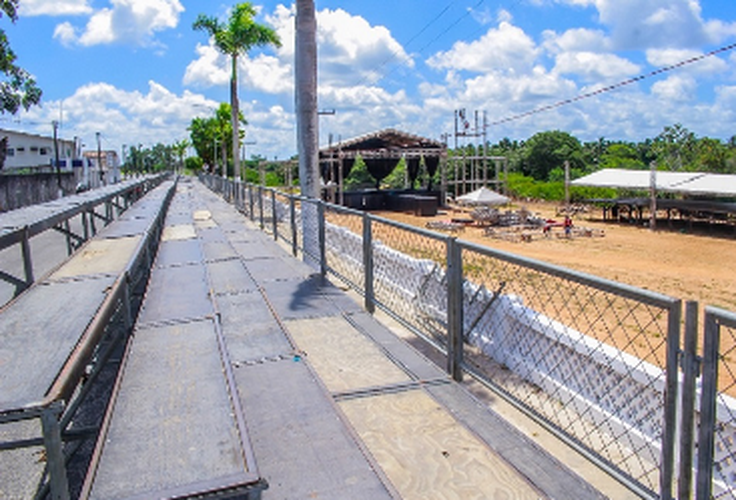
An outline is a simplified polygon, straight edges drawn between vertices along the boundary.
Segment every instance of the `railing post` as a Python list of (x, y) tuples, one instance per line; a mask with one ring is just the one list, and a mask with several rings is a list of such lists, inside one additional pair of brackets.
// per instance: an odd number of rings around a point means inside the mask
[(59, 417), (62, 411), (58, 402), (42, 411), (41, 420), (44, 444), (46, 452), (46, 459), (49, 473), (51, 496), (52, 500), (69, 500), (70, 496), (61, 436), (61, 427), (59, 421)]
[(255, 220), (254, 205), (253, 188), (253, 184), (248, 183), (249, 201), (249, 216), (252, 222), (256, 221)]
[(259, 225), (261, 230), (263, 231), (265, 227), (264, 213), (263, 192), (263, 187), (259, 185), (258, 188), (258, 195), (259, 217)]
[(699, 372), (697, 353), (698, 321), (698, 302), (687, 301), (685, 311), (685, 327), (684, 348), (682, 360), (683, 375), (680, 426), (680, 460), (678, 486), (678, 499), (683, 500), (689, 500), (692, 496), (693, 450), (695, 396), (696, 382)]
[(674, 461), (675, 439), (677, 427), (678, 383), (682, 305), (679, 300), (670, 307), (668, 314), (668, 328), (666, 342), (666, 379), (663, 435), (662, 436), (662, 448), (660, 468), (660, 497), (664, 500), (670, 500), (672, 496), (672, 490), (674, 474)]
[(700, 412), (700, 425), (698, 437), (698, 456), (696, 486), (696, 500), (710, 500), (712, 492), (713, 466), (716, 425), (717, 386), (718, 374), (718, 363), (720, 343), (720, 328), (714, 315), (706, 307), (705, 316), (705, 335), (703, 351), (702, 382)]
[(320, 276), (324, 279), (327, 273), (326, 244), (326, 236), (325, 229), (326, 225), (325, 216), (325, 203), (321, 200), (317, 200), (317, 210), (318, 234), (319, 256)]
[(365, 292), (364, 301), (364, 308), (371, 314), (375, 313), (374, 281), (374, 266), (373, 255), (372, 232), (372, 223), (370, 215), (365, 211), (363, 214), (363, 253), (364, 275), (364, 288)]
[(278, 242), (278, 225), (276, 205), (276, 190), (272, 188), (271, 193), (271, 207), (272, 221), (272, 225), (274, 240)]
[(463, 378), (462, 368), (463, 354), (463, 290), (462, 251), (456, 239), (452, 237), (447, 240), (447, 280), (448, 292), (447, 296), (448, 302), (447, 308), (448, 312), (447, 368), (448, 372), (455, 381), (461, 382)]
[(30, 231), (28, 226), (23, 227), (23, 233), (21, 242), (21, 246), (24, 268), (26, 287), (27, 288), (31, 286), (35, 280), (33, 271), (31, 247), (30, 246)]
[(298, 243), (297, 239), (298, 237), (296, 219), (296, 214), (295, 199), (293, 195), (289, 195), (290, 211), (290, 220), (292, 240), (292, 252), (294, 257), (297, 257), (298, 253)]

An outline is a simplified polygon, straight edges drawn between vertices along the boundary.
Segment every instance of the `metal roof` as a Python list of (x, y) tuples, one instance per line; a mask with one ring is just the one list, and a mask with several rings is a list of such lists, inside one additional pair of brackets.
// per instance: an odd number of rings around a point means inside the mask
[[(671, 172), (655, 171), (655, 178), (656, 190), (698, 195), (727, 196), (736, 196), (736, 175), (717, 174), (693, 172)], [(604, 169), (573, 181), (571, 185), (649, 190), (651, 171), (644, 170)]]

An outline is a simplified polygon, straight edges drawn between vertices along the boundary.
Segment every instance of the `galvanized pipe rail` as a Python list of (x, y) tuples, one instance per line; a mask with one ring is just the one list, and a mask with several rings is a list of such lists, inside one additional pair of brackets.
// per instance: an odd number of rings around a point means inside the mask
[[(105, 227), (138, 199), (161, 183), (167, 174), (132, 179), (83, 193), (68, 196), (60, 199), (7, 212), (0, 213), (0, 250), (19, 244), (23, 258), (23, 277), (18, 277), (9, 272), (0, 270), (0, 280), (8, 282), (16, 287), (16, 296), (31, 285), (35, 280), (31, 251), (31, 238), (51, 229), (64, 234), (67, 238), (67, 250), (69, 256), (98, 231), (96, 221), (100, 221)], [(80, 216), (81, 235), (71, 229), (70, 220)]]
[[(68, 499), (70, 494), (65, 465), (69, 457), (64, 443), (80, 437), (78, 430), (71, 428), (76, 413), (101, 365), (109, 355), (113, 346), (125, 340), (134, 319), (131, 296), (146, 276), (158, 241), (166, 209), (176, 183), (172, 181), (159, 186), (133, 206), (49, 275), (31, 287), (0, 310), (0, 404), (0, 424), (11, 424), (3, 434), (11, 438), (0, 446), (4, 472), (2, 480), (11, 481), (11, 468), (21, 467), (20, 475), (29, 477), (38, 461), (26, 447), (44, 445), (47, 467), (48, 485), (39, 484), (38, 495), (48, 486), (52, 499)], [(41, 437), (13, 439), (20, 430), (12, 426), (29, 424), (34, 420), (41, 420)], [(58, 213), (39, 221), (38, 228), (58, 217)], [(15, 493), (21, 497), (32, 496), (30, 491)], [(14, 484), (3, 484), (3, 489), (10, 489)], [(104, 196), (108, 200), (117, 195), (109, 194)]]

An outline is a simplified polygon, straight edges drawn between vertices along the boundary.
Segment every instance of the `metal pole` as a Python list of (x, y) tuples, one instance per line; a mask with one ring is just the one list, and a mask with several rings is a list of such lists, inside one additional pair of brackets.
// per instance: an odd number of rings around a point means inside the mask
[(703, 353), (702, 382), (700, 412), (700, 425), (698, 437), (698, 456), (696, 486), (696, 500), (710, 500), (712, 493), (712, 483), (714, 467), (713, 463), (715, 443), (717, 390), (720, 338), (720, 328), (714, 315), (706, 307), (705, 316), (705, 335)]
[(363, 253), (364, 275), (364, 288), (365, 292), (364, 303), (365, 309), (371, 314), (375, 313), (374, 279), (374, 265), (373, 256), (372, 233), (372, 223), (370, 215), (365, 211), (363, 214)]
[(672, 498), (672, 488), (674, 469), (674, 457), (678, 396), (678, 367), (680, 343), (680, 335), (682, 308), (681, 302), (677, 301), (671, 307), (668, 314), (668, 327), (666, 343), (667, 350), (666, 359), (666, 386), (664, 416), (664, 427), (662, 439), (662, 454), (660, 468), (660, 488), (661, 498), (668, 500)]
[(271, 192), (272, 218), (272, 225), (274, 240), (278, 242), (278, 228), (276, 196), (276, 190), (272, 188)]
[(692, 492), (693, 454), (695, 399), (696, 380), (699, 374), (699, 365), (697, 357), (698, 317), (698, 302), (688, 300), (686, 304), (684, 349), (683, 358), (683, 368), (684, 374), (682, 388), (682, 394), (680, 426), (681, 431), (680, 438), (680, 461), (678, 485), (678, 499), (683, 500), (690, 500)]
[(292, 240), (292, 252), (295, 258), (298, 253), (298, 242), (297, 240), (298, 236), (297, 232), (296, 215), (295, 200), (293, 195), (289, 195), (290, 209), (290, 220)]
[(70, 499), (68, 481), (66, 474), (62, 440), (61, 437), (61, 427), (59, 423), (59, 417), (62, 411), (59, 404), (57, 402), (48, 408), (44, 409), (41, 415), (41, 421), (46, 457), (50, 480), (51, 498), (54, 500), (68, 500)]
[(462, 287), (463, 283), (462, 268), (462, 252), (456, 238), (452, 237), (447, 240), (447, 263), (448, 311), (447, 371), (455, 381), (461, 382), (463, 378), (462, 368), (463, 352), (463, 300)]
[(265, 227), (264, 211), (263, 194), (263, 186), (258, 186), (258, 195), (259, 217), (259, 226), (262, 231)]
[(23, 227), (23, 233), (21, 242), (21, 246), (23, 259), (26, 284), (26, 288), (31, 286), (35, 280), (34, 277), (32, 261), (32, 255), (30, 245), (30, 231), (28, 226)]
[(319, 252), (319, 262), (320, 274), (323, 280), (326, 276), (327, 272), (326, 244), (325, 204), (320, 199), (317, 203), (318, 240)]

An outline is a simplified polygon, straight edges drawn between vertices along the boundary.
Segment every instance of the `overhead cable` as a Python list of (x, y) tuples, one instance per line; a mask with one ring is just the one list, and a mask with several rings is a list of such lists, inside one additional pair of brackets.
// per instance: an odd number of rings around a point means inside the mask
[(489, 123), (488, 126), (494, 126), (510, 122), (555, 109), (598, 95), (612, 91), (620, 88), (673, 70), (688, 65), (695, 63), (712, 56), (732, 50), (736, 47), (736, 43), (734, 43), (715, 50), (658, 69), (593, 91), (579, 95), (575, 97), (563, 100), (522, 113)]

